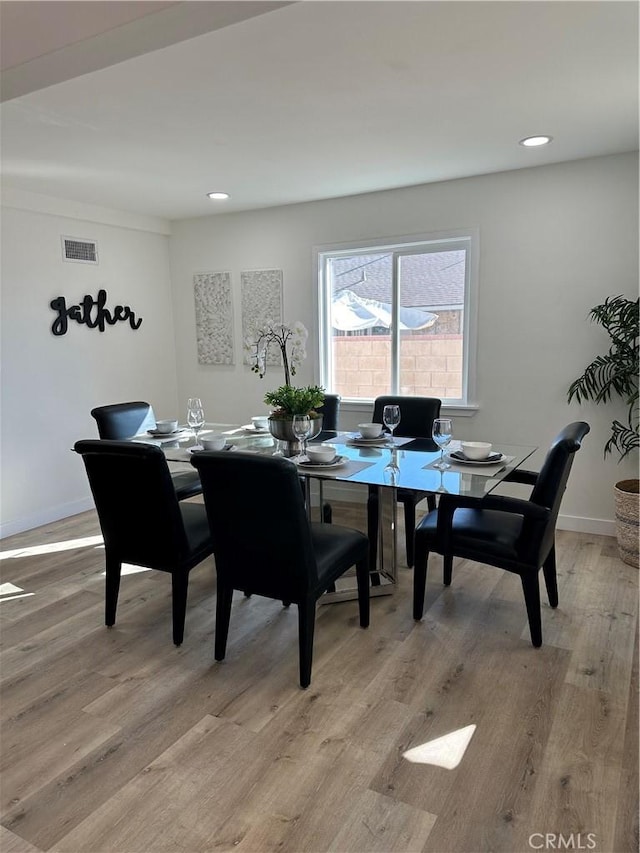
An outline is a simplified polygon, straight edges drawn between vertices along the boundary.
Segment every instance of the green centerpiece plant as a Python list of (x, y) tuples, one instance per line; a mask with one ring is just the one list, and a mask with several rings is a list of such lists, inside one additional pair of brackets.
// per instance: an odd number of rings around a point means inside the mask
[(274, 408), (271, 417), (282, 419), (292, 418), (296, 414), (308, 414), (313, 417), (315, 409), (324, 402), (324, 389), (318, 386), (309, 386), (300, 388), (284, 385), (272, 391), (267, 392), (264, 397), (264, 402)]

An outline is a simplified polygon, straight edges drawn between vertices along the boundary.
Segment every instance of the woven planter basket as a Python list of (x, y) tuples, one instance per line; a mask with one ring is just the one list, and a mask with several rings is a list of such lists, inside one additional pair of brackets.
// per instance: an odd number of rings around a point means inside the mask
[(639, 564), (639, 479), (630, 479), (621, 481), (615, 484), (615, 505), (616, 531), (619, 555), (623, 562), (638, 568)]

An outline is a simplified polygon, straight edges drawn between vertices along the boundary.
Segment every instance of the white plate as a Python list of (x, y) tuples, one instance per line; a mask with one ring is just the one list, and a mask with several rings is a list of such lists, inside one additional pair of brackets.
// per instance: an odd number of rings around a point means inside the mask
[(296, 464), (300, 467), (305, 468), (328, 469), (336, 468), (342, 466), (348, 460), (343, 456), (336, 456), (332, 462), (328, 463), (316, 463), (309, 461), (297, 461)]
[(381, 443), (389, 444), (390, 440), (389, 436), (385, 432), (378, 437), (374, 439), (364, 438), (360, 436), (355, 436), (351, 437), (348, 441), (356, 445), (361, 445), (365, 446), (368, 445), (383, 444)]
[(242, 429), (248, 432), (264, 435), (268, 435), (270, 432), (268, 428), (259, 428), (252, 424), (242, 425)]
[(446, 457), (449, 461), (455, 464), (482, 465), (492, 465), (499, 464), (505, 461), (507, 457), (503, 454), (501, 454), (496, 458), (484, 460), (476, 460), (464, 459), (455, 457), (447, 453)]

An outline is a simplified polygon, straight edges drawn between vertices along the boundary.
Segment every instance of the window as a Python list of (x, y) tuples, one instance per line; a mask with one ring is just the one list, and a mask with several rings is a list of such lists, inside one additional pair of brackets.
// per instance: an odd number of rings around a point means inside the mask
[(317, 262), (319, 297), (321, 382), (328, 391), (342, 395), (343, 400), (370, 401), (382, 394), (436, 396), (451, 406), (465, 406), (472, 396), (473, 382), (470, 367), (470, 354), (474, 349), (475, 332), (474, 269), (477, 238), (469, 233), (382, 244), (317, 249)]

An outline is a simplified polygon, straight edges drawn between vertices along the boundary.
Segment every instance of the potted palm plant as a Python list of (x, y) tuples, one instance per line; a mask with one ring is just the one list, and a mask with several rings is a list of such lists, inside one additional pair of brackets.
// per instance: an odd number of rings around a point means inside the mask
[[(615, 419), (611, 423), (611, 433), (604, 447), (604, 456), (616, 450), (620, 460), (637, 451), (640, 444), (638, 408), (639, 334), (639, 300), (632, 301), (621, 295), (608, 298), (601, 304), (590, 310), (589, 318), (600, 325), (608, 332), (611, 342), (609, 350), (606, 354), (598, 356), (568, 388), (568, 402), (575, 398), (578, 403), (588, 400), (605, 404), (615, 396), (622, 397), (628, 410), (626, 423)], [(615, 484), (616, 530), (619, 554), (624, 562), (638, 567), (638, 529), (639, 479), (624, 479)]]
[(291, 456), (298, 452), (299, 442), (293, 432), (292, 425), (294, 415), (308, 415), (312, 423), (309, 439), (319, 434), (322, 428), (323, 416), (315, 410), (324, 402), (324, 388), (315, 385), (296, 387), (291, 384), (291, 377), (295, 376), (297, 368), (306, 356), (305, 346), (308, 332), (302, 323), (298, 322), (292, 326), (269, 323), (257, 330), (255, 341), (247, 343), (251, 353), (251, 369), (262, 379), (266, 373), (269, 349), (272, 344), (279, 348), (284, 372), (285, 384), (265, 394), (264, 402), (273, 408), (268, 421), (270, 432), (277, 439), (287, 443), (286, 455)]

